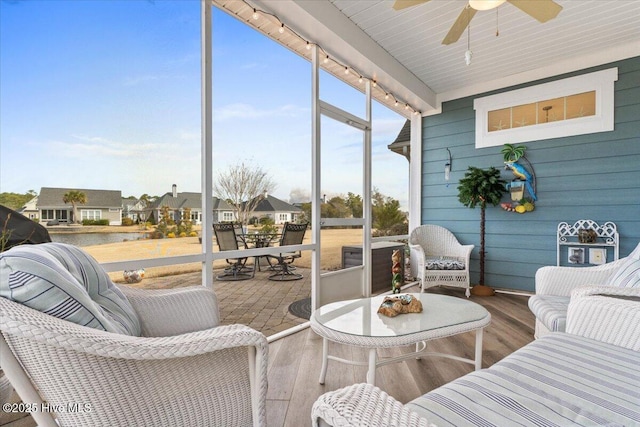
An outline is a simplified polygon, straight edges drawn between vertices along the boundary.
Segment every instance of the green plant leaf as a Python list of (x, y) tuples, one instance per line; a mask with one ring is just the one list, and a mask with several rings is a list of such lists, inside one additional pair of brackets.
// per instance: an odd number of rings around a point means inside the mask
[(505, 162), (513, 161), (514, 162), (523, 157), (527, 146), (522, 145), (518, 146), (514, 146), (513, 144), (505, 144), (501, 151)]
[(487, 203), (495, 206), (499, 203), (502, 196), (506, 191), (505, 185), (506, 183), (500, 176), (500, 171), (494, 167), (485, 170), (470, 166), (464, 177), (460, 180), (458, 188), (459, 193), (458, 197), (460, 202), (464, 205), (470, 208), (475, 208), (478, 204), (482, 208), (486, 207)]

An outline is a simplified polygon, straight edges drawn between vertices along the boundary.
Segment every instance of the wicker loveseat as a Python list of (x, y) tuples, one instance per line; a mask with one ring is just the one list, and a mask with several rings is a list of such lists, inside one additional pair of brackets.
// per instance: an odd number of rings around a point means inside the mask
[[(115, 286), (95, 260), (78, 248), (56, 243), (38, 245), (24, 245), (0, 254), (0, 366), (35, 420), (42, 427), (87, 426), (266, 426), (266, 405), (268, 344), (265, 335), (244, 325), (219, 325), (219, 314), (216, 296), (212, 290), (200, 286), (163, 290), (145, 290)], [(48, 295), (46, 300), (38, 302), (39, 297)]]
[(546, 266), (537, 270), (535, 278), (535, 295), (528, 300), (529, 307), (536, 318), (535, 329), (535, 337), (539, 338), (551, 332), (561, 332), (565, 331), (568, 306), (572, 290), (580, 286), (588, 285), (620, 287), (640, 287), (640, 243), (627, 257), (603, 265), (587, 267), (553, 266)]
[(525, 346), (487, 369), (473, 372), (434, 390), (404, 405), (371, 384), (358, 384), (324, 394), (315, 402), (312, 412), (313, 425), (350, 426), (463, 426), (494, 425), (499, 426), (584, 425), (640, 425), (640, 370), (640, 327), (640, 289), (600, 287), (574, 289), (568, 309), (567, 332), (552, 333)]

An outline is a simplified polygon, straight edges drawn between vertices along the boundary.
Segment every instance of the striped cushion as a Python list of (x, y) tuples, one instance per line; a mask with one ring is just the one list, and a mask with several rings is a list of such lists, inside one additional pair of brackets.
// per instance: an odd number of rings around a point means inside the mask
[(425, 262), (425, 268), (428, 270), (465, 270), (465, 263), (461, 261), (455, 259), (437, 258), (427, 259)]
[(23, 245), (14, 247), (0, 255), (0, 296), (4, 297), (53, 316), (82, 325), (111, 332), (139, 336), (140, 332), (140, 325), (136, 314), (126, 298), (114, 284), (96, 260), (77, 247), (60, 243), (46, 243), (38, 245)]
[(559, 426), (577, 425), (584, 426), (607, 425), (625, 426), (640, 425), (640, 353), (583, 337), (564, 333), (555, 333), (539, 339), (515, 352), (490, 368), (474, 372), (434, 390), (410, 402), (407, 406), (439, 427), (454, 426)]
[(529, 298), (528, 305), (532, 313), (535, 315), (536, 319), (543, 323), (551, 332), (564, 332), (566, 327), (566, 321), (568, 306), (570, 301), (570, 297), (557, 296), (551, 295), (535, 295)]
[(611, 286), (631, 288), (640, 287), (640, 259), (629, 256), (623, 263), (619, 269), (609, 278), (607, 284)]

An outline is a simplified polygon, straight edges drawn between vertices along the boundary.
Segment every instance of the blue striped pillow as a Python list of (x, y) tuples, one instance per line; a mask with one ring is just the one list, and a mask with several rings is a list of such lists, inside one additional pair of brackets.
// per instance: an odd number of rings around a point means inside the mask
[(629, 256), (625, 262), (623, 262), (620, 268), (609, 280), (608, 285), (627, 288), (633, 288), (640, 287), (640, 259)]
[(37, 245), (20, 245), (0, 254), (0, 296), (17, 302), (50, 315), (85, 326), (116, 333), (139, 336), (141, 332), (138, 318), (128, 300), (114, 284), (96, 260), (82, 250), (74, 246), (60, 243), (45, 243)]

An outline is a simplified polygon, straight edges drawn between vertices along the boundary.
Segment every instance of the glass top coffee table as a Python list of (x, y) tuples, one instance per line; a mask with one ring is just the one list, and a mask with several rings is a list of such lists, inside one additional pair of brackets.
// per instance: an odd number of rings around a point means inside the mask
[[(486, 309), (478, 304), (465, 299), (442, 295), (425, 293), (411, 294), (422, 302), (423, 309), (421, 313), (401, 314), (395, 317), (389, 317), (376, 313), (386, 295), (359, 299), (335, 302), (323, 306), (316, 310), (311, 318), (311, 327), (323, 340), (323, 361), (319, 382), (324, 384), (329, 359), (343, 363), (368, 366), (367, 382), (374, 385), (376, 367), (421, 356), (440, 356), (472, 364), (476, 370), (481, 370), (483, 330), (491, 321), (491, 315)], [(475, 359), (469, 359), (453, 355), (426, 351), (426, 341), (464, 333), (471, 331), (476, 331), (475, 350)], [(328, 354), (328, 341), (360, 347), (369, 348), (368, 362), (361, 362), (343, 359)], [(378, 359), (376, 349), (405, 346), (416, 345), (416, 351), (399, 356)]]

